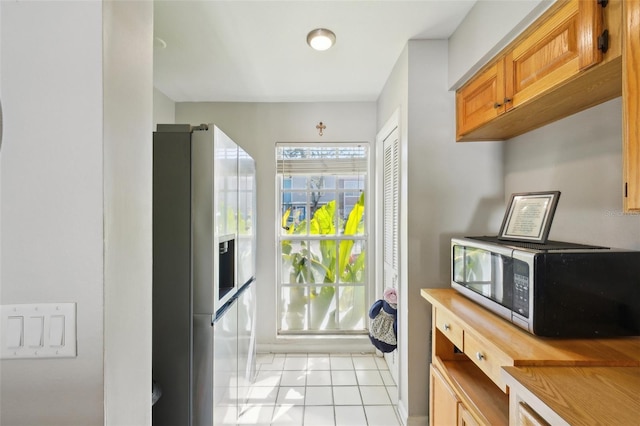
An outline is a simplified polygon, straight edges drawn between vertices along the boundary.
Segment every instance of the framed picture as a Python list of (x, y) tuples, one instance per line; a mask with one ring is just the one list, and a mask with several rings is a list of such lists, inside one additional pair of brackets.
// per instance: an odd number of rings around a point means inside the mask
[(517, 193), (512, 194), (501, 227), (498, 238), (502, 240), (523, 241), (538, 243), (546, 243), (556, 208), (560, 195), (560, 191), (550, 191), (548, 192), (539, 192)]

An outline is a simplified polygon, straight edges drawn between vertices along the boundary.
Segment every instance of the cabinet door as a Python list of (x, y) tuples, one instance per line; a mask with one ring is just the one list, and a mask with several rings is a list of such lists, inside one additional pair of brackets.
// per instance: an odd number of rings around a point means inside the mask
[(638, 36), (640, 32), (640, 0), (624, 1), (624, 22), (625, 40), (623, 44), (623, 102), (624, 174), (625, 190), (624, 207), (625, 211), (640, 211), (640, 123), (638, 119), (640, 112), (639, 82), (640, 78), (640, 40)]
[(457, 415), (459, 401), (454, 392), (445, 381), (442, 375), (432, 363), (430, 371), (430, 426), (449, 426), (458, 424)]
[(581, 1), (577, 0), (570, 0), (508, 53), (505, 60), (506, 94), (506, 110), (516, 107), (570, 79), (581, 71), (601, 61), (603, 56), (597, 47), (597, 37), (602, 27), (603, 16), (601, 8), (597, 5), (596, 0)]
[(456, 93), (456, 101), (457, 135), (458, 139), (463, 135), (495, 118), (505, 111), (504, 102), (505, 95), (504, 74), (504, 60), (500, 59), (479, 75), (473, 79)]
[(471, 415), (469, 410), (467, 410), (465, 406), (459, 403), (458, 410), (459, 410), (458, 415), (458, 426), (479, 426), (479, 424)]

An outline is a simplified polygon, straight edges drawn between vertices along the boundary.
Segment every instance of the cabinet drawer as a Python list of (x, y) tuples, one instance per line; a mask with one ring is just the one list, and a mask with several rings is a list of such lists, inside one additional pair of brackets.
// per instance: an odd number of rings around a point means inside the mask
[(473, 333), (465, 332), (464, 341), (464, 353), (499, 387), (506, 392), (506, 385), (501, 376), (501, 368), (504, 366), (510, 366), (514, 365), (513, 359), (494, 347), (489, 345), (484, 341), (478, 338)]
[(437, 308), (435, 316), (436, 327), (460, 350), (464, 350), (463, 329), (447, 312)]
[(549, 426), (549, 423), (547, 422), (531, 408), (525, 403), (521, 401), (518, 405), (517, 420), (517, 425), (526, 426)]

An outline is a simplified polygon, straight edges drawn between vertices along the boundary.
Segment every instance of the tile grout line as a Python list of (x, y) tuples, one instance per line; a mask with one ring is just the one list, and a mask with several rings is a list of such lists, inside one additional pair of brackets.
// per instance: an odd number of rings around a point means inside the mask
[[(305, 379), (303, 388), (305, 393), (304, 400), (302, 407), (302, 420), (304, 425), (304, 418), (307, 413), (307, 387), (315, 387), (309, 384), (308, 380), (310, 371), (329, 371), (329, 388), (331, 392), (331, 400), (333, 404), (331, 406), (333, 413), (334, 425), (338, 423), (334, 388), (335, 387), (343, 386), (335, 384), (332, 372), (337, 371), (349, 371), (353, 373), (361, 402), (362, 403), (353, 407), (361, 407), (365, 420), (368, 426), (369, 421), (365, 407), (361, 386), (368, 386), (361, 383), (356, 371), (376, 371), (382, 382), (381, 386), (384, 387), (384, 393), (390, 402), (390, 404), (374, 404), (374, 406), (384, 406), (389, 405), (392, 409), (394, 416), (398, 422), (396, 409), (389, 389), (382, 376), (382, 371), (388, 371), (388, 369), (381, 369), (379, 363), (374, 359), (375, 365), (375, 369), (357, 369), (354, 360), (353, 354), (347, 355), (351, 362), (351, 368), (344, 370), (334, 370), (331, 365), (331, 357), (329, 356), (329, 370), (309, 370), (309, 357), (312, 355), (308, 353), (304, 355), (291, 356), (290, 359), (299, 358), (306, 358), (305, 369), (304, 367)], [(282, 366), (282, 369), (274, 370), (271, 369), (263, 370), (261, 365), (258, 372), (273, 371), (279, 371), (280, 377), (278, 384), (278, 390), (276, 394), (276, 400), (274, 404), (274, 411), (272, 415), (275, 414), (275, 410), (282, 386), (282, 376), (285, 371), (299, 371), (297, 370), (285, 370), (286, 360), (289, 354), (281, 354), (283, 356), (270, 358), (272, 364), (276, 358), (284, 358)], [(373, 356), (369, 357), (364, 357), (372, 360)], [(327, 407), (327, 405), (317, 405)], [(325, 386), (321, 384), (316, 386)], [(343, 385), (347, 387), (352, 385)]]

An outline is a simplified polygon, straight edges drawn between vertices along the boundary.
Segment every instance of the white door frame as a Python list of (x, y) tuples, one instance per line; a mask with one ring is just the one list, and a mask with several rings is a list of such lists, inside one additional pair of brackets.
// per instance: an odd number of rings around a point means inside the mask
[[(378, 166), (375, 174), (376, 186), (378, 189), (376, 192), (376, 231), (375, 235), (376, 247), (380, 248), (376, 254), (376, 286), (377, 298), (381, 298), (385, 289), (385, 277), (386, 271), (384, 267), (384, 236), (385, 232), (384, 227), (384, 161), (385, 143), (391, 136), (400, 143), (400, 112), (398, 108), (391, 116), (376, 136), (376, 165)], [(390, 372), (399, 390), (399, 361), (398, 350), (384, 355), (386, 361)], [(399, 284), (400, 262), (398, 261), (398, 272), (396, 283)], [(397, 246), (398, 254), (401, 252)], [(397, 290), (400, 285), (396, 285)]]

